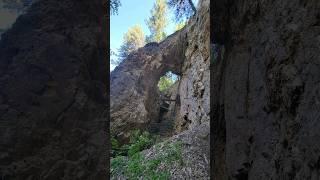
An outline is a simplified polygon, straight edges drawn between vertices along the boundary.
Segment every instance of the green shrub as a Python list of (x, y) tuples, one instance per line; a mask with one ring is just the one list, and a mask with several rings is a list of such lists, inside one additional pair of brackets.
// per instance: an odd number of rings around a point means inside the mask
[(155, 146), (155, 156), (151, 159), (146, 159), (140, 151), (149, 146), (150, 142), (154, 142), (149, 133), (137, 133), (135, 139), (136, 141), (131, 144), (128, 151), (128, 157), (126, 160), (123, 156), (119, 156), (111, 160), (111, 173), (113, 177), (117, 175), (121, 174), (125, 176), (129, 179), (133, 179), (134, 180), (138, 179), (142, 177), (145, 179), (151, 180), (155, 179), (160, 180), (164, 180), (169, 179), (170, 174), (167, 169), (159, 170), (158, 168), (162, 162), (165, 164), (165, 167), (170, 166), (174, 162), (179, 161), (182, 166), (182, 147), (181, 142), (168, 143), (164, 143), (162, 148), (158, 145)]
[(124, 168), (126, 165), (127, 164), (126, 159), (124, 156), (118, 156), (112, 159), (111, 160), (111, 166), (110, 171), (111, 169), (111, 174), (114, 176), (119, 176), (120, 174), (124, 174)]
[(130, 143), (132, 144), (138, 141), (139, 138), (141, 134), (141, 132), (138, 128), (138, 130), (134, 130), (129, 134), (131, 134), (130, 139)]
[(159, 81), (157, 86), (158, 86), (159, 91), (165, 94), (174, 84), (178, 79), (178, 76), (174, 74), (170, 71), (168, 72), (164, 75), (165, 76), (160, 77)]
[(113, 137), (111, 137), (111, 143), (112, 149), (118, 149), (119, 147), (119, 142)]
[(143, 133), (139, 135), (135, 134), (132, 139), (132, 143), (129, 147), (128, 151), (128, 155), (131, 156), (141, 151), (150, 147), (154, 144), (155, 140), (148, 132), (143, 132)]
[(160, 137), (161, 136), (151, 135), (150, 133), (146, 131), (142, 132), (139, 130), (134, 130), (130, 133), (131, 135), (129, 144), (125, 144), (121, 146), (120, 145), (116, 138), (112, 137), (111, 140), (112, 149), (111, 150), (111, 156), (113, 157), (121, 155), (121, 156), (125, 156), (129, 155), (130, 156), (134, 154), (150, 147), (154, 144), (159, 141)]
[(113, 137), (111, 139), (111, 155), (112, 157), (121, 156), (126, 156), (128, 151), (129, 146), (127, 145), (120, 146), (119, 142)]

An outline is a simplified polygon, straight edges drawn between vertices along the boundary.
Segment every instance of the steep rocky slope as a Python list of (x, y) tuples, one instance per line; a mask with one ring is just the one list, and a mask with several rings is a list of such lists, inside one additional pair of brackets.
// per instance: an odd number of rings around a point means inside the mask
[(164, 151), (166, 151), (167, 146), (178, 142), (181, 143), (181, 157), (182, 165), (177, 161), (169, 164), (163, 163), (158, 167), (158, 170), (163, 169), (167, 169), (170, 174), (170, 179), (198, 179), (203, 180), (210, 179), (210, 174), (209, 170), (210, 162), (210, 148), (209, 137), (210, 135), (209, 122), (205, 122), (200, 125), (196, 126), (191, 129), (183, 131), (183, 132), (173, 136), (167, 140), (161, 143), (157, 144), (151, 148), (142, 152), (146, 159), (152, 160), (153, 159)]
[(49, 0), (41, 0), (34, 3), (26, 14), (19, 17), (11, 29), (4, 33), (0, 42), (0, 176), (5, 179), (107, 179), (105, 168), (108, 163), (107, 147), (106, 128), (107, 123), (104, 112), (107, 104), (105, 97), (106, 89), (107, 68), (104, 53), (106, 43), (102, 39), (103, 7), (100, 0), (88, 1), (67, 0), (63, 1)]
[(319, 179), (320, 175), (319, 161), (320, 157), (320, 120), (319, 85), (320, 71), (320, 1), (316, 0), (305, 1), (297, 0), (268, 1), (256, 0), (236, 1), (232, 0), (219, 0), (211, 2), (213, 14), (211, 25), (213, 49), (216, 53), (212, 70), (211, 89), (213, 111), (212, 115), (213, 129), (213, 179), (253, 179)]

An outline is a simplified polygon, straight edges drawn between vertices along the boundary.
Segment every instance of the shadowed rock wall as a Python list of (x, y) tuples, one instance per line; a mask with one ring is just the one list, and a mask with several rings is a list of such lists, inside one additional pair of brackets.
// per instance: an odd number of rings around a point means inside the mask
[(197, 14), (192, 18), (187, 26), (188, 34), (188, 45), (185, 52), (186, 59), (183, 64), (182, 69), (181, 81), (178, 94), (180, 95), (181, 104), (176, 121), (177, 132), (181, 132), (185, 129), (191, 129), (198, 126), (203, 123), (209, 121), (210, 105), (210, 46), (210, 13), (209, 9), (210, 1), (206, 0), (199, 1)]
[(230, 0), (213, 1), (212, 35), (213, 50), (217, 49), (212, 71), (212, 89), (213, 143), (213, 177), (220, 180), (229, 179), (319, 179), (320, 173), (319, 162), (320, 138), (320, 105), (319, 101), (320, 55), (320, 1), (314, 0), (307, 1), (295, 0), (270, 1), (254, 0), (234, 1)]
[(108, 163), (106, 136), (106, 120), (104, 112), (106, 108), (107, 102), (105, 98), (106, 91), (107, 69), (105, 57), (105, 43), (102, 39), (103, 7), (101, 0), (88, 1), (68, 0), (63, 1), (49, 0), (41, 0), (34, 3), (26, 14), (19, 17), (11, 29), (4, 33), (0, 42), (0, 162), (0, 176), (6, 179), (107, 179), (107, 174), (105, 168)]

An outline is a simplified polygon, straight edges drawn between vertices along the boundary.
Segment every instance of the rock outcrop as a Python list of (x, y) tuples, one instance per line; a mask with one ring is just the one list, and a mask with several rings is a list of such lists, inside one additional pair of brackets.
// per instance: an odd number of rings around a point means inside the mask
[[(209, 125), (210, 101), (209, 79), (210, 73), (210, 45), (209, 30), (210, 26), (209, 5), (209, 0), (203, 0), (199, 2), (197, 14), (189, 20), (188, 24), (181, 30), (168, 37), (159, 44), (155, 43), (148, 44), (132, 54), (117, 67), (111, 74), (111, 128), (112, 132), (120, 141), (124, 142), (130, 135), (130, 130), (135, 129), (141, 129), (150, 130), (150, 125), (156, 124), (160, 130), (165, 123), (174, 123), (174, 132), (168, 127), (166, 135), (170, 135), (177, 134), (168, 139), (167, 142), (172, 142), (181, 141), (183, 148), (182, 154), (184, 165), (178, 167), (173, 163), (168, 169), (172, 179), (209, 179), (209, 148), (210, 142), (209, 133), (210, 129)], [(179, 81), (174, 85), (170, 91), (171, 99), (176, 99), (175, 103), (168, 104), (168, 112), (160, 112), (160, 96), (157, 85), (159, 78), (169, 71), (171, 71), (180, 76)], [(152, 148), (144, 151), (143, 154), (147, 159), (151, 159), (158, 154), (156, 148), (159, 144)], [(156, 123), (159, 118), (159, 113), (163, 122)]]
[[(175, 109), (175, 125), (177, 133), (190, 128), (195, 127), (205, 122), (209, 121), (209, 114), (210, 110), (209, 103), (209, 56), (210, 52), (209, 23), (209, 1), (200, 1), (198, 14), (192, 18), (186, 26), (181, 30), (174, 33), (158, 44), (159, 43), (150, 43), (131, 54), (111, 73), (111, 88), (110, 92), (111, 104), (111, 132), (121, 140), (128, 139), (130, 130), (135, 129), (148, 129), (150, 123), (159, 120), (160, 101), (159, 99), (160, 95), (157, 88), (157, 84), (159, 80), (166, 72), (170, 71), (182, 77), (178, 83), (177, 92), (172, 94), (178, 94), (179, 100), (177, 108), (170, 108), (171, 110)], [(171, 97), (171, 99), (176, 99), (176, 97)]]
[(187, 26), (188, 34), (188, 46), (186, 47), (185, 54), (186, 57), (182, 67), (181, 80), (178, 93), (180, 96), (180, 107), (178, 110), (178, 115), (176, 118), (177, 133), (187, 129), (191, 129), (205, 122), (210, 121), (209, 115), (210, 111), (210, 32), (210, 14), (209, 7), (210, 1), (206, 0), (201, 1), (199, 1), (197, 14), (192, 18)]
[(153, 120), (159, 119), (158, 118), (160, 106), (158, 89), (157, 85), (159, 80), (166, 72), (171, 71), (177, 74), (181, 73), (180, 69), (181, 65), (185, 58), (184, 54), (184, 50), (186, 46), (186, 29), (183, 29), (175, 33), (160, 43), (150, 43), (136, 52), (132, 53), (111, 73), (110, 82), (110, 104), (111, 126), (111, 132), (120, 138), (125, 139), (129, 136), (127, 131), (134, 129), (144, 129)]
[(19, 17), (11, 29), (4, 33), (0, 42), (0, 176), (5, 179), (107, 179), (106, 165), (108, 164), (107, 141), (107, 121), (104, 112), (107, 108), (106, 92), (107, 68), (105, 57), (105, 45), (106, 41), (102, 40), (103, 10), (102, 2), (98, 0), (90, 1), (67, 0), (63, 1), (49, 0), (41, 0), (34, 3), (26, 13)]
[(225, 0), (212, 1), (213, 18), (211, 23), (213, 50), (216, 50), (212, 71), (211, 88), (212, 101), (213, 143), (212, 161), (213, 165), (213, 178), (221, 180), (228, 179), (298, 179), (319, 179), (320, 175), (319, 161), (320, 141), (320, 113), (320, 83), (320, 1), (314, 0), (309, 1), (293, 0), (272, 1), (252, 0), (241, 1)]

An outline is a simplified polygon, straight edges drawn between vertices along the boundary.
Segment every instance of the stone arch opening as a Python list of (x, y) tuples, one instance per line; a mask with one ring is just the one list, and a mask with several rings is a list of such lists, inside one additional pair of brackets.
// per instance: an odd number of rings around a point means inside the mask
[(144, 47), (129, 55), (126, 60), (119, 64), (111, 74), (110, 81), (111, 85), (110, 94), (110, 109), (111, 115), (110, 119), (112, 133), (117, 136), (120, 141), (126, 141), (130, 135), (130, 132), (134, 129), (146, 130), (152, 133), (154, 125), (159, 120), (160, 102), (160, 92), (157, 86), (160, 78), (166, 74), (169, 71), (175, 75), (182, 76), (182, 65), (185, 59), (186, 37), (186, 29), (183, 29), (167, 37), (163, 42), (148, 44)]
[(180, 76), (170, 71), (169, 71), (164, 74), (164, 75), (160, 77), (158, 82), (157, 85), (158, 89), (162, 95), (163, 94), (164, 94), (168, 92), (173, 85), (177, 82), (180, 77)]
[(150, 123), (149, 131), (152, 133), (157, 134), (161, 136), (170, 136), (174, 133), (175, 119), (177, 111), (178, 110), (180, 101), (179, 96), (179, 84), (181, 78), (180, 75), (175, 73), (171, 71), (165, 71), (161, 77), (160, 75), (157, 85), (158, 91), (158, 114), (157, 118), (152, 120)]

